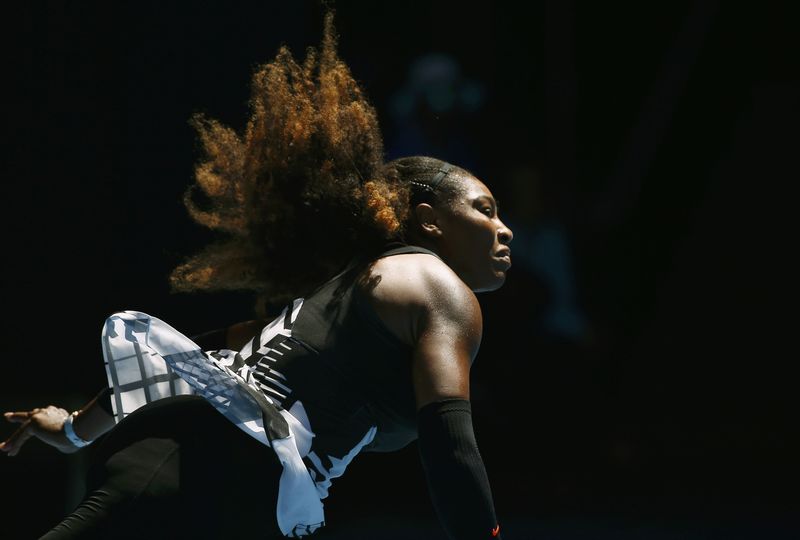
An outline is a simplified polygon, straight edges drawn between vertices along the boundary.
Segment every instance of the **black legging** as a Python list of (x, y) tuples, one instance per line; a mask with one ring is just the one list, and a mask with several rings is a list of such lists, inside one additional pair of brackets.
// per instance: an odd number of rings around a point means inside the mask
[(46, 540), (97, 538), (170, 538), (282, 538), (275, 517), (278, 483), (282, 468), (272, 450), (247, 435), (225, 418), (203, 399), (195, 396), (179, 396), (148, 404), (127, 417), (99, 442), (89, 474), (86, 497), (74, 511), (42, 538)]

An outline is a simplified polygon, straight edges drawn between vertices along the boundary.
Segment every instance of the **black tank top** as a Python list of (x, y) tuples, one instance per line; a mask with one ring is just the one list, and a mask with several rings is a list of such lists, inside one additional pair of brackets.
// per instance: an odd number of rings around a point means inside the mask
[[(315, 435), (306, 463), (318, 483), (339, 475), (359, 450), (386, 452), (402, 448), (417, 438), (416, 408), (411, 373), (411, 348), (393, 335), (381, 321), (355, 281), (366, 265), (352, 262), (346, 268), (307, 297), (293, 301), (281, 319), (269, 323), (277, 328), (268, 342), (248, 344), (247, 349), (254, 351), (267, 345), (271, 352), (258, 362), (252, 375), (264, 392), (288, 410), (300, 401)], [(417, 246), (402, 245), (385, 251), (375, 258), (411, 253), (423, 253), (439, 257), (431, 251)], [(271, 334), (262, 331), (254, 340), (264, 339)]]

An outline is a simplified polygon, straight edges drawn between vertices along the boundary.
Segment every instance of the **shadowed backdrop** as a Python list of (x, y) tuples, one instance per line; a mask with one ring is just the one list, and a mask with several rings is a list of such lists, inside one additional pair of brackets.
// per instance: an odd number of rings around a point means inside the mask
[[(513, 266), (503, 290), (479, 296), (484, 311), (485, 337), (472, 374), (476, 435), (492, 482), (498, 515), (508, 538), (726, 538), (789, 538), (798, 536), (798, 438), (793, 284), (794, 200), (788, 195), (796, 174), (800, 50), (788, 1), (753, 4), (679, 1), (661, 5), (548, 1), (521, 3), (401, 2), (395, 3), (343, 2), (336, 4), (340, 54), (377, 108), (388, 159), (413, 154), (430, 154), (466, 167), (489, 185), (499, 200), (501, 217), (514, 229)], [(318, 2), (101, 3), (43, 2), (13, 8), (4, 19), (3, 182), (3, 340), (6, 354), (0, 384), (0, 409), (19, 410), (51, 404), (76, 410), (106, 384), (99, 338), (104, 317), (123, 308), (151, 313), (190, 335), (252, 317), (248, 293), (170, 295), (165, 278), (172, 267), (212, 238), (189, 219), (180, 201), (200, 151), (187, 119), (200, 110), (238, 129), (245, 125), (251, 71), (286, 43), (297, 56), (320, 41), (323, 9)], [(361, 455), (334, 485), (326, 505), (330, 538), (439, 538), (439, 532), (413, 445), (394, 455)], [(88, 452), (67, 456), (32, 440), (15, 459), (0, 455), (4, 531), (9, 538), (36, 537), (54, 524), (79, 501)], [(3, 439), (14, 430), (8, 423), (0, 427)]]

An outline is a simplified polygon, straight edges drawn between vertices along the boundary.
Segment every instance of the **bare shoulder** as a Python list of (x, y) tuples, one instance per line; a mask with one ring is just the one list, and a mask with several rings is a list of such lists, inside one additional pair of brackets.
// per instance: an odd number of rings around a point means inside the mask
[(391, 332), (408, 345), (416, 344), (424, 326), (451, 325), (462, 328), (467, 332), (480, 334), (482, 323), (480, 306), (474, 293), (443, 261), (431, 255), (422, 253), (409, 253), (380, 258), (373, 264), (362, 282), (362, 289), (378, 316)]

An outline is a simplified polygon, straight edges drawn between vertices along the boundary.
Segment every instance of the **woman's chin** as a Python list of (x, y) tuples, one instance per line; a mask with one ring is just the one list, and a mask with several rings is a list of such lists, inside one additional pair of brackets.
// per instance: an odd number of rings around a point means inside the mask
[(506, 271), (495, 271), (492, 279), (488, 279), (483, 282), (478, 287), (472, 287), (473, 292), (479, 293), (480, 292), (491, 292), (496, 290), (502, 287), (505, 282), (506, 278)]

